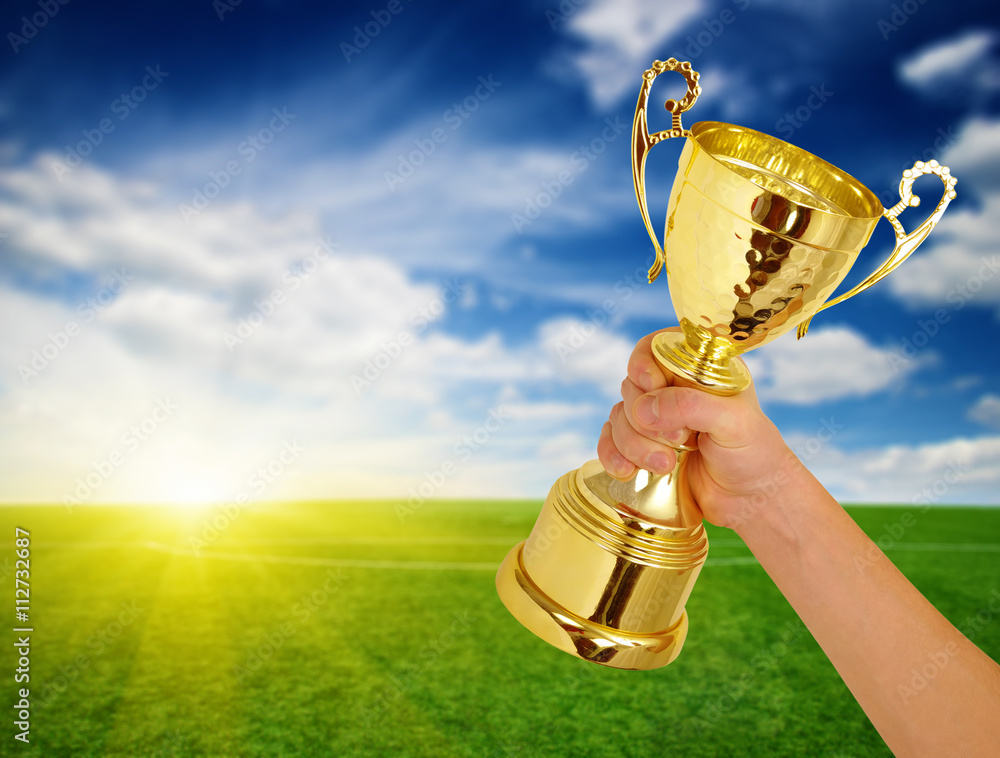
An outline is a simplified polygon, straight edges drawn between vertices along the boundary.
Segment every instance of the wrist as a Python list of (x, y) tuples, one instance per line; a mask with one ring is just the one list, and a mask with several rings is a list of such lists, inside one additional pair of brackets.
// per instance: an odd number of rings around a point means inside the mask
[(753, 545), (765, 541), (769, 543), (780, 542), (789, 548), (794, 548), (802, 542), (806, 517), (826, 500), (836, 503), (818, 481), (792, 451), (785, 445), (783, 452), (777, 456), (777, 465), (758, 484), (753, 494), (745, 497), (728, 525), (753, 549)]

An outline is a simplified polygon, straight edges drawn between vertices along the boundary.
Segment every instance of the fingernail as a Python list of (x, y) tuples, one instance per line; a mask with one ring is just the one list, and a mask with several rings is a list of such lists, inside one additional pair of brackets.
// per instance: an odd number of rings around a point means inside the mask
[(657, 451), (649, 454), (644, 460), (645, 467), (652, 472), (662, 474), (667, 473), (670, 469), (671, 465), (669, 457), (667, 454), (661, 451)]
[(653, 379), (651, 373), (647, 371), (642, 373), (637, 379), (637, 384), (642, 390), (647, 392), (653, 389)]
[(687, 428), (670, 432), (662, 432), (658, 435), (668, 446), (675, 447), (686, 442), (690, 435), (690, 431)]
[(642, 423), (648, 425), (654, 424), (658, 418), (658, 411), (656, 398), (651, 395), (644, 395), (636, 401), (633, 411), (637, 419)]
[(624, 457), (617, 453), (616, 453), (611, 456), (611, 465), (614, 473), (624, 475), (632, 470), (632, 466)]

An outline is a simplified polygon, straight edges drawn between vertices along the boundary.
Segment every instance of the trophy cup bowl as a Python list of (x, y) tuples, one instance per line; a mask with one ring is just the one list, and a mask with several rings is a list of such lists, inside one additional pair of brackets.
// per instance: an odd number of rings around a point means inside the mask
[[(743, 126), (705, 121), (685, 130), (680, 119), (700, 95), (699, 76), (688, 63), (671, 59), (656, 62), (644, 74), (633, 125), (632, 158), (634, 184), (640, 212), (657, 254), (648, 281), (666, 270), (670, 296), (682, 330), (660, 333), (653, 339), (653, 354), (660, 366), (693, 387), (719, 395), (733, 395), (749, 387), (750, 376), (739, 356), (795, 328), (802, 338), (815, 314), (870, 287), (903, 262), (930, 233), (955, 195), (956, 179), (935, 161), (919, 162), (902, 174), (899, 203), (886, 210), (872, 191), (842, 170), (792, 144)], [(668, 475), (654, 475), (640, 469), (629, 481), (616, 480), (595, 460), (560, 478), (551, 490), (529, 537), (510, 551), (497, 573), (497, 592), (508, 610), (527, 628), (551, 644), (578, 657), (615, 668), (650, 669), (668, 664), (678, 656), (687, 632), (685, 605), (708, 552), (708, 541), (687, 483), (686, 463), (697, 444), (696, 437), (677, 448), (677, 465)], [(652, 146), (674, 137), (686, 137), (669, 199), (663, 245), (652, 230), (645, 195), (645, 159)], [(894, 228), (897, 244), (887, 260), (858, 285), (828, 303), (884, 215)], [(647, 105), (652, 81), (666, 71), (677, 71), (688, 81), (685, 98), (666, 102), (673, 128), (650, 135), (647, 128)], [(902, 211), (921, 202), (912, 192), (913, 181), (925, 174), (937, 174), (945, 188), (935, 211), (909, 235), (897, 219)]]

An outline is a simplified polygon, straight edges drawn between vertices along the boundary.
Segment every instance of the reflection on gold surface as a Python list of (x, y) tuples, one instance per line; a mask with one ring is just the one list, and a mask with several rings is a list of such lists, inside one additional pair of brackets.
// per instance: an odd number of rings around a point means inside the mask
[[(523, 624), (550, 643), (581, 658), (619, 668), (646, 669), (665, 665), (679, 653), (687, 628), (684, 606), (707, 554), (708, 544), (703, 525), (691, 503), (674, 499), (669, 519), (653, 519), (611, 498), (608, 477), (597, 460), (561, 477), (551, 490), (529, 538), (509, 553), (497, 576), (498, 593), (506, 606)], [(687, 492), (686, 487), (676, 488), (676, 480), (667, 486), (675, 493)]]
[[(644, 75), (633, 127), (633, 178), (640, 211), (658, 255), (649, 275), (652, 282), (665, 267), (672, 302), (687, 339), (660, 336), (653, 352), (665, 368), (710, 391), (729, 395), (744, 389), (750, 380), (732, 359), (797, 327), (803, 337), (810, 321), (844, 279), (884, 214), (895, 228), (898, 244), (886, 263), (854, 289), (828, 304), (833, 305), (874, 284), (894, 269), (925, 239), (955, 195), (955, 181), (947, 167), (921, 162), (905, 172), (900, 187), (901, 203), (886, 211), (873, 192), (844, 171), (798, 147), (752, 129), (718, 122), (700, 122), (685, 130), (680, 115), (694, 104), (700, 91), (698, 76), (685, 61), (657, 61)], [(672, 137), (686, 137), (669, 202), (663, 244), (652, 231), (645, 195), (645, 158), (652, 146)], [(673, 119), (672, 129), (650, 135), (647, 129), (647, 108), (651, 81), (668, 70), (683, 74), (689, 86), (685, 99), (666, 103)], [(944, 193), (934, 212), (912, 234), (906, 235), (897, 218), (904, 208), (919, 205), (919, 198), (911, 194), (915, 177), (934, 173), (944, 182)]]

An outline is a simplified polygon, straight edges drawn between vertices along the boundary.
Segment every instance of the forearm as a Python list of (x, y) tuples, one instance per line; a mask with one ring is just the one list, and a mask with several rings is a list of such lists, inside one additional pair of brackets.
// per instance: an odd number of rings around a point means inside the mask
[[(880, 551), (806, 469), (797, 463), (788, 466), (788, 482), (770, 501), (754, 510), (735, 528), (812, 633), (883, 738), (896, 755), (996, 755), (1000, 745), (1000, 668), (957, 630), (913, 586)], [(925, 686), (918, 690), (911, 687), (916, 673)]]

